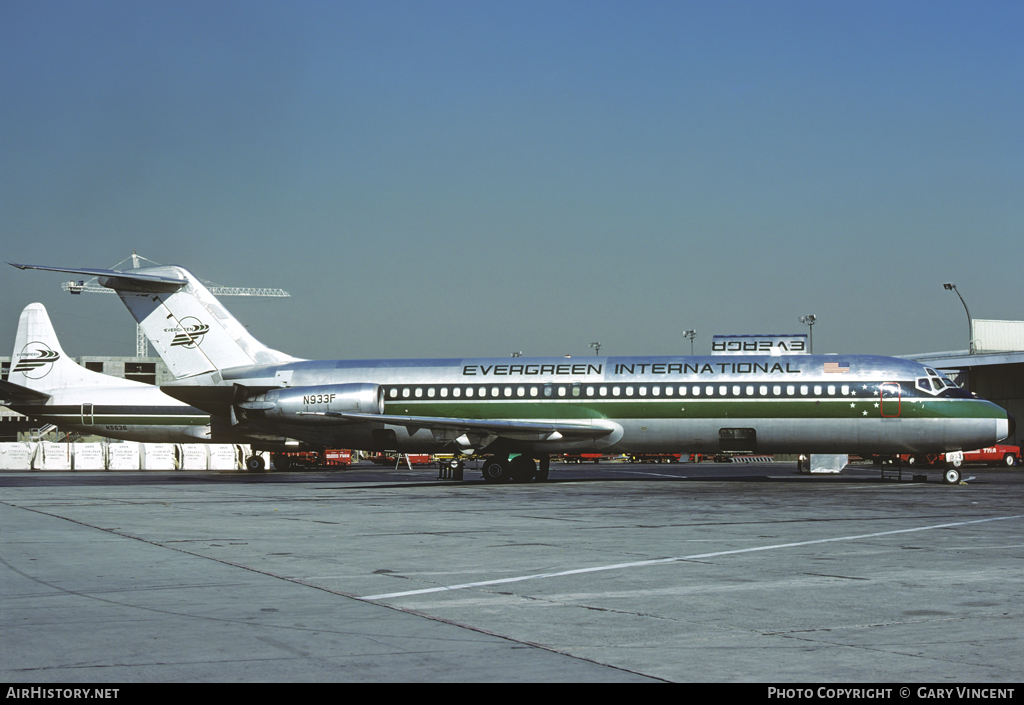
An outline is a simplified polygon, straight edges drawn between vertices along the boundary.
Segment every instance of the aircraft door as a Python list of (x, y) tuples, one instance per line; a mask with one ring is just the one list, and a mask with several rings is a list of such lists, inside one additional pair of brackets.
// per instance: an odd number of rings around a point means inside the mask
[(881, 416), (887, 418), (894, 418), (900, 416), (901, 408), (901, 386), (897, 383), (882, 383), (880, 391), (880, 400)]
[(83, 425), (94, 425), (94, 405), (90, 403), (83, 403), (81, 406), (81, 421)]

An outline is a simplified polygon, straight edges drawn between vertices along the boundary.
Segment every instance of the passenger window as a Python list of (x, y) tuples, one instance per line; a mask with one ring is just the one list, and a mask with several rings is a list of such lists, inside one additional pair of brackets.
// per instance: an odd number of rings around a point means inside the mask
[(807, 385), (801, 385), (800, 388), (800, 394), (803, 395), (807, 395), (809, 390)]
[(638, 388), (638, 393), (640, 397), (646, 396), (647, 392), (647, 388), (642, 386)]
[(612, 388), (612, 392), (613, 396), (618, 397), (620, 394), (620, 389), (617, 385)]
[(566, 388), (563, 386), (559, 386), (558, 389), (558, 396), (561, 397), (565, 397), (566, 395)]
[(396, 388), (391, 388), (389, 392), (389, 396), (392, 398), (397, 398), (398, 394), (398, 389)]
[(822, 389), (821, 385), (815, 385), (814, 388), (814, 394), (817, 396), (821, 395), (822, 391)]
[(533, 397), (537, 397), (539, 393), (539, 389), (535, 386), (531, 386), (530, 389), (530, 396)]
[(452, 395), (456, 398), (460, 397), (461, 393), (461, 389), (458, 387), (454, 387), (452, 391)]
[(521, 386), (517, 388), (517, 396), (522, 397), (526, 396), (526, 391), (525, 387)]
[(831, 397), (835, 395), (835, 391), (836, 389), (834, 385), (829, 385), (828, 388), (828, 393)]
[(599, 396), (602, 397), (607, 397), (607, 387), (602, 386), (599, 390)]
[(427, 393), (428, 398), (433, 398), (435, 395), (435, 389), (433, 388), (428, 388)]
[(786, 390), (786, 394), (790, 396), (791, 396), (795, 394), (795, 386), (793, 385), (787, 385)]
[[(666, 387), (665, 392), (666, 396), (673, 396), (673, 387), (669, 386), (670, 387)], [(683, 386), (679, 386), (679, 394), (683, 397), (686, 393), (686, 388)]]
[(474, 391), (472, 387), (467, 387), (466, 392), (466, 398), (473, 397)]
[(411, 393), (410, 389), (408, 388), (403, 388), (402, 393), (402, 398), (406, 398), (410, 397)]
[(572, 396), (575, 397), (579, 397), (580, 395), (580, 387), (577, 383), (572, 386)]
[(841, 391), (842, 395), (849, 395), (849, 386), (847, 385), (842, 385), (841, 387)]
[(659, 396), (660, 394), (660, 388), (659, 386), (656, 386), (652, 387), (652, 395), (655, 396)]
[(592, 398), (595, 394), (595, 388), (589, 385), (586, 389), (587, 396)]
[(693, 396), (699, 396), (700, 394), (700, 387), (695, 385), (692, 389)]
[(544, 396), (549, 398), (552, 397), (553, 393), (553, 388), (549, 385), (545, 385), (544, 388)]
[(628, 386), (625, 388), (625, 392), (626, 396), (631, 397), (633, 396), (633, 391), (634, 391), (632, 386)]
[(773, 394), (779, 397), (782, 393), (782, 389), (780, 385), (774, 385), (773, 388)]

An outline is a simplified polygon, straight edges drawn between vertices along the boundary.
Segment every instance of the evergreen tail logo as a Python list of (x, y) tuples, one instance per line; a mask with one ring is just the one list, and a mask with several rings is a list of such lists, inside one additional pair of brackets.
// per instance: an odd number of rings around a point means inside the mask
[(193, 317), (186, 317), (181, 320), (181, 327), (174, 330), (175, 334), (170, 346), (182, 346), (187, 349), (193, 349), (200, 345), (205, 334), (209, 332), (210, 326)]
[(52, 369), (53, 363), (60, 359), (60, 353), (51, 349), (47, 344), (40, 342), (29, 342), (18, 355), (18, 360), (11, 372), (20, 373), (31, 379), (39, 379), (46, 376)]

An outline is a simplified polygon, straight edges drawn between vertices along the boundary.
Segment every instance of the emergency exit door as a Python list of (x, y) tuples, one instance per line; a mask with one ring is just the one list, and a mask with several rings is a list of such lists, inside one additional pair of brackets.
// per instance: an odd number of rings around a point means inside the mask
[(891, 418), (899, 417), (901, 410), (901, 386), (897, 383), (882, 383), (880, 393), (881, 401), (880, 405), (882, 417)]

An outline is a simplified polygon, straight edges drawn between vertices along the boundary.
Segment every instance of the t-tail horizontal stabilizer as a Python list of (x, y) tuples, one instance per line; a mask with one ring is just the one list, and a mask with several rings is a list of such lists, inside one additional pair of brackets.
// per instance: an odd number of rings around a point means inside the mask
[(8, 263), (18, 268), (69, 273), (97, 277), (100, 284), (116, 292), (176, 378), (190, 377), (227, 368), (297, 361), (293, 357), (267, 347), (254, 338), (219, 302), (215, 296), (189, 271), (179, 266), (144, 267), (127, 271), (85, 268), (68, 268)]

